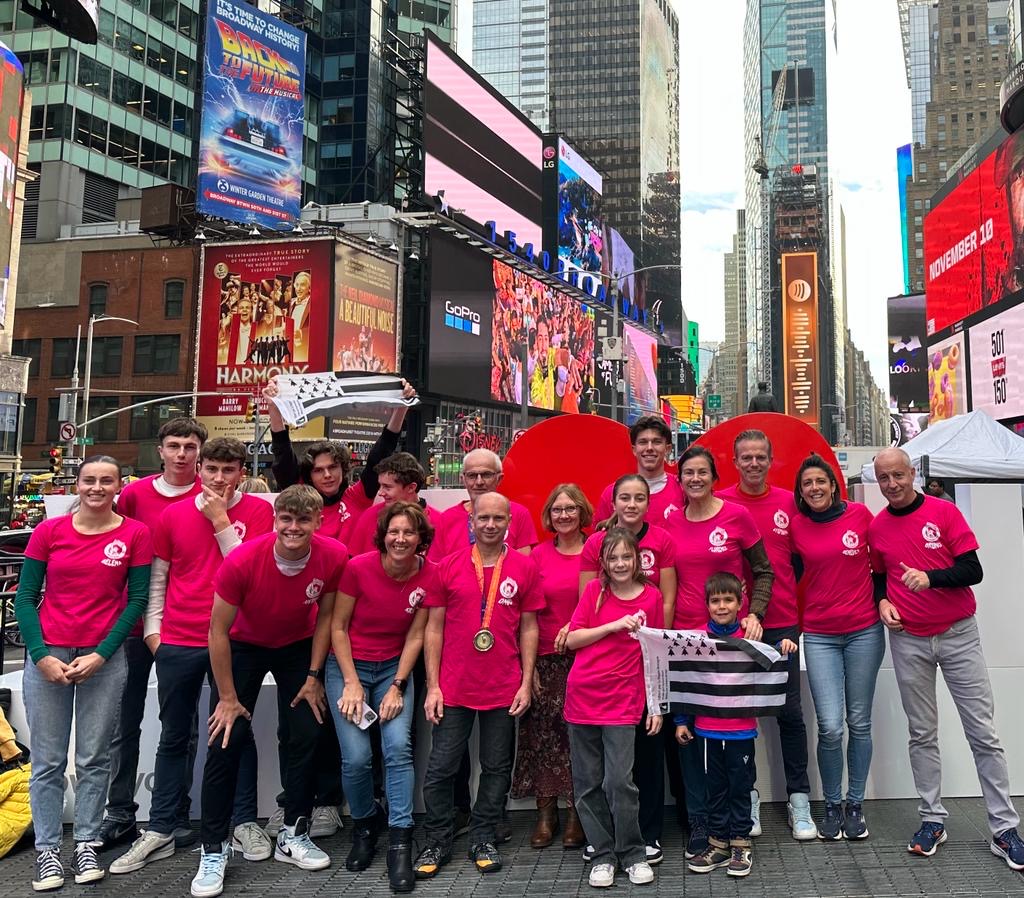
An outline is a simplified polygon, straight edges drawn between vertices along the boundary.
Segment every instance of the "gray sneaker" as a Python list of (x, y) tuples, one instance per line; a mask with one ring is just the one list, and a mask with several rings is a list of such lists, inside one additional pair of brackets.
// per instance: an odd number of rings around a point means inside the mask
[(273, 813), (268, 820), (265, 830), (266, 834), (272, 839), (276, 838), (281, 829), (284, 824), (284, 809), (279, 807)]
[(236, 826), (233, 831), (232, 846), (233, 852), (240, 853), (245, 860), (255, 862), (263, 861), (269, 859), (273, 853), (273, 844), (271, 840), (259, 825), (253, 822), (248, 822)]
[(110, 874), (125, 874), (138, 871), (151, 862), (171, 857), (175, 852), (174, 834), (163, 834), (147, 830), (143, 830), (140, 835), (126, 852), (111, 863), (109, 869)]
[(332, 836), (344, 827), (337, 806), (319, 806), (314, 808), (311, 816), (309, 834), (311, 838), (324, 838)]

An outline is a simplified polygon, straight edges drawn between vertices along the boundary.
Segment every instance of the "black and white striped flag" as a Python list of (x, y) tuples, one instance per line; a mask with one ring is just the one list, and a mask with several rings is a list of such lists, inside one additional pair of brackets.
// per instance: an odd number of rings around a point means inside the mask
[(404, 399), (401, 378), (394, 375), (378, 375), (349, 372), (328, 372), (313, 374), (280, 374), (276, 379), (279, 392), (273, 400), (288, 425), (301, 426), (311, 418), (336, 415), (342, 410), (358, 406), (367, 411), (391, 410), (400, 406), (410, 407), (419, 404), (418, 398)]
[(779, 714), (785, 703), (788, 675), (785, 658), (769, 645), (737, 638), (719, 638), (702, 631), (641, 628), (638, 635), (643, 652), (648, 707), (660, 714), (680, 713), (720, 718), (773, 716)]

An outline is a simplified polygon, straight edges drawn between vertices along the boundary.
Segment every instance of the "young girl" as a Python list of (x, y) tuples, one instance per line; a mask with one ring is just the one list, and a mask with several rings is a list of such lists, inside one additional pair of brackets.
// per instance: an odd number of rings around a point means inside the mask
[[(566, 687), (565, 718), (569, 724), (573, 780), (577, 810), (594, 851), (589, 885), (604, 888), (614, 885), (616, 862), (627, 871), (632, 884), (652, 883), (654, 873), (645, 858), (645, 847), (638, 820), (638, 792), (631, 774), (634, 761), (634, 729), (645, 713), (645, 696), (641, 647), (631, 636), (642, 626), (663, 627), (663, 606), (660, 591), (647, 584), (641, 568), (636, 536), (624, 528), (614, 527), (604, 537), (601, 549), (601, 575), (587, 585), (571, 621), (566, 646), (577, 654)], [(653, 736), (661, 730), (661, 716), (647, 715), (647, 732)]]

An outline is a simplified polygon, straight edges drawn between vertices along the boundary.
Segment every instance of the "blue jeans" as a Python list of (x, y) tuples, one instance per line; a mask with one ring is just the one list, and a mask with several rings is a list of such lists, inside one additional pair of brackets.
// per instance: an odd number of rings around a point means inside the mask
[[(362, 730), (341, 715), (338, 705), (344, 686), (343, 676), (337, 663), (329, 663), (326, 675), (326, 689), (341, 748), (342, 762), (342, 784), (353, 819), (358, 820), (372, 817), (375, 813), (371, 739), (369, 729)], [(410, 828), (414, 826), (412, 817), (415, 779), (411, 734), (416, 689), (409, 679), (401, 712), (394, 720), (380, 723), (381, 743), (384, 765), (385, 791), (388, 803), (389, 823), (391, 827)], [(382, 662), (354, 660), (355, 669), (364, 690), (366, 703), (377, 712), (397, 673), (399, 656)]]
[(842, 799), (844, 717), (848, 736), (847, 754), (848, 776), (847, 802), (862, 803), (872, 755), (871, 715), (877, 675), (885, 650), (884, 626), (879, 622), (853, 633), (838, 635), (804, 634), (804, 649), (808, 679), (818, 722), (817, 758), (825, 801), (838, 804)]
[[(110, 747), (116, 730), (127, 673), (124, 650), (120, 647), (90, 678), (81, 683), (64, 686), (48, 682), (30, 659), (26, 661), (23, 677), (23, 696), (30, 732), (29, 737), (31, 753), (30, 803), (35, 834), (35, 848), (40, 851), (59, 847), (63, 832), (64, 784), (73, 715), (75, 722), (75, 759), (76, 777), (74, 823), (75, 842), (90, 841), (98, 837), (108, 790), (110, 770)], [(95, 648), (73, 648), (51, 647), (49, 653), (66, 664), (78, 657), (92, 653)]]

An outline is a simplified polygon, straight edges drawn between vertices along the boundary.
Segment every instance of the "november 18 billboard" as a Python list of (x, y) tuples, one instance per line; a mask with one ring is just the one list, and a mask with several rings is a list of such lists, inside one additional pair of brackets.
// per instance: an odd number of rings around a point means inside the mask
[(204, 214), (273, 229), (290, 229), (299, 215), (301, 202), (306, 34), (240, 0), (211, 0), (206, 25), (205, 73), (203, 79), (197, 198), (197, 210)]

